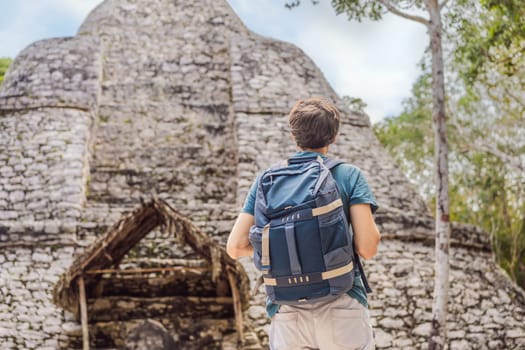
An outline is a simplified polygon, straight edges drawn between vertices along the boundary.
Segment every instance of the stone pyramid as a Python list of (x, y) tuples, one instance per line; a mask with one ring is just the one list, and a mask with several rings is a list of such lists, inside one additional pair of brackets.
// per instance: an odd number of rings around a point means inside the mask
[[(49, 294), (59, 275), (69, 266), (75, 254), (153, 192), (192, 219), (195, 224), (223, 245), (256, 172), (295, 151), (287, 132), (287, 113), (296, 99), (318, 95), (334, 101), (344, 114), (340, 135), (331, 155), (362, 168), (381, 206), (376, 218), (384, 238), (377, 257), (365, 264), (374, 293), (369, 297), (378, 348), (401, 349), (424, 349), (430, 325), (433, 275), (433, 220), (428, 209), (372, 133), (368, 118), (347, 109), (310, 58), (295, 46), (250, 32), (224, 0), (106, 0), (91, 12), (74, 37), (48, 39), (34, 43), (21, 52), (10, 67), (0, 91), (0, 266), (0, 343), (4, 349), (31, 348), (55, 349), (65, 346), (68, 337), (78, 331), (78, 321), (50, 303)], [(449, 349), (525, 349), (525, 296), (493, 262), (488, 235), (473, 227), (457, 223), (453, 229), (449, 331)], [(187, 257), (187, 250), (159, 234), (142, 251), (154, 256)], [(247, 317), (264, 347), (267, 323), (260, 295), (252, 301)], [(255, 274), (248, 260), (244, 265), (252, 279)]]

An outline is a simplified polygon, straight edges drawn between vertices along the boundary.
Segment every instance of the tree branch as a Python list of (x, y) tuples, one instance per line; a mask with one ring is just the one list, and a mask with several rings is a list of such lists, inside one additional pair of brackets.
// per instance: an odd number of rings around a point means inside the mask
[(439, 5), (439, 11), (440, 11), (448, 4), (449, 0), (442, 0), (444, 1), (440, 4)]
[[(471, 141), (467, 147), (471, 150), (480, 150), (492, 155), (499, 159), (508, 166), (516, 170), (522, 174), (525, 169), (523, 164), (519, 158), (516, 159), (501, 151), (494, 145), (490, 143), (485, 142), (481, 142), (475, 139), (476, 140)], [(455, 127), (461, 137), (465, 139), (469, 139), (469, 136), (465, 130), (455, 119), (450, 120), (451, 125)]]
[(388, 0), (374, 0), (377, 2), (386, 7), (388, 11), (394, 14), (403, 18), (411, 20), (422, 24), (428, 27), (430, 23), (429, 20), (426, 19), (420, 16), (409, 14), (403, 11), (402, 11), (395, 6)]
[(510, 91), (508, 87), (504, 87), (504, 91), (517, 103), (522, 107), (525, 109), (525, 104), (524, 100), (523, 100), (517, 95), (512, 91)]

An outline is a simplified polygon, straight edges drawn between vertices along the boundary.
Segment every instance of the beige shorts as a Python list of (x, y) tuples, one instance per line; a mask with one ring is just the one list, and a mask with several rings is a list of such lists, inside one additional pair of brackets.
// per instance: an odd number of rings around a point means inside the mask
[(296, 350), (303, 349), (336, 350), (340, 349), (351, 350), (371, 350), (375, 348), (368, 310), (356, 300), (345, 294), (335, 300), (294, 306), (282, 305), (276, 315), (272, 318), (270, 330), (270, 350)]

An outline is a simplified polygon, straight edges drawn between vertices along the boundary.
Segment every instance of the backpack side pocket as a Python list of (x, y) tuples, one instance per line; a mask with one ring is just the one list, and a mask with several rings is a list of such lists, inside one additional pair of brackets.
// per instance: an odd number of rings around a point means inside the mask
[(250, 243), (254, 249), (254, 255), (253, 257), (254, 263), (257, 269), (260, 270), (262, 269), (261, 258), (262, 260), (262, 236), (263, 228), (255, 225), (254, 225), (250, 228), (249, 235), (249, 239)]
[(323, 252), (323, 254), (327, 254), (340, 248), (347, 247), (351, 247), (351, 238), (346, 220), (342, 208), (338, 208), (332, 212), (318, 217), (320, 235)]

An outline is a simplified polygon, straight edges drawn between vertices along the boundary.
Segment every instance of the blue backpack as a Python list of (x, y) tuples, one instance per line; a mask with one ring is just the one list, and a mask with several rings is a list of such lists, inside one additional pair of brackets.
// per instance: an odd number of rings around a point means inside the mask
[(361, 271), (366, 290), (370, 292), (358, 257), (354, 250), (352, 229), (348, 224), (344, 211), (342, 200), (330, 170), (343, 162), (331, 160), (324, 160), (320, 156), (304, 157), (291, 158), (282, 164), (270, 168), (261, 175), (257, 186), (255, 206), (255, 225), (250, 228), (249, 239), (254, 249), (254, 263), (263, 274), (262, 279), (271, 302), (291, 305), (333, 299), (351, 289), (354, 281), (354, 261)]

